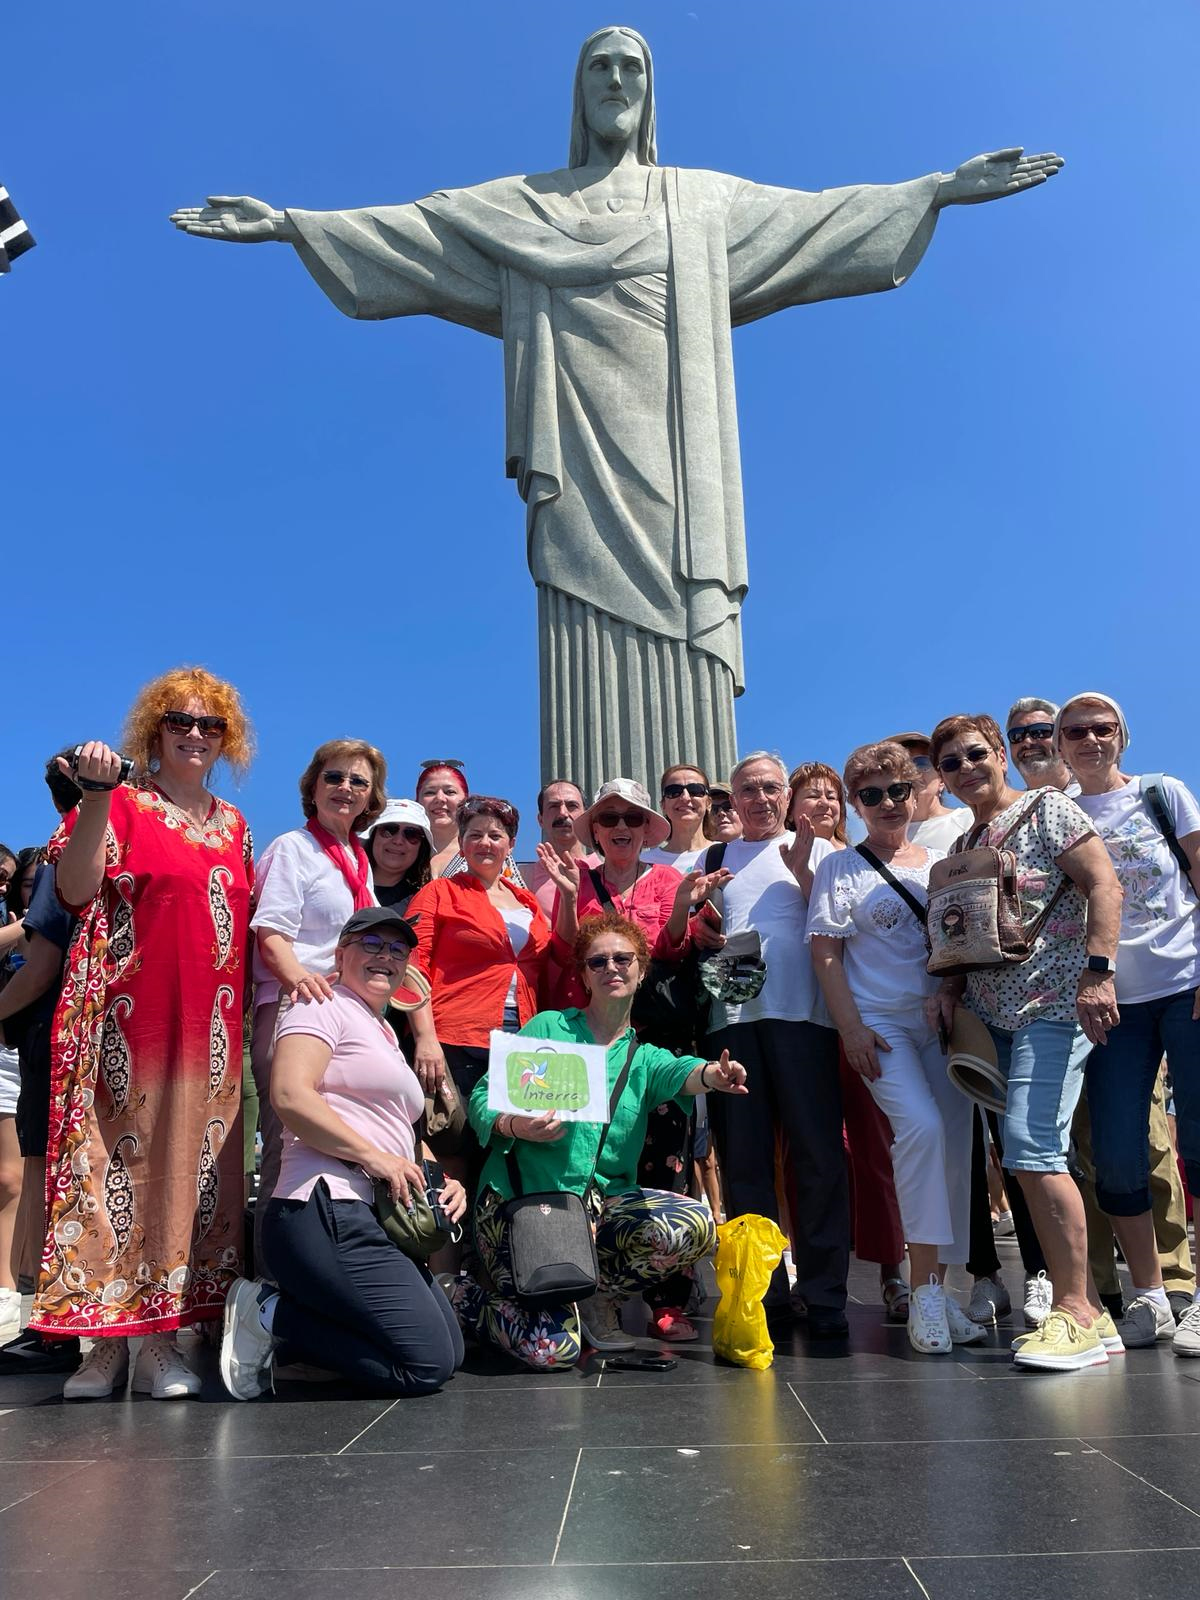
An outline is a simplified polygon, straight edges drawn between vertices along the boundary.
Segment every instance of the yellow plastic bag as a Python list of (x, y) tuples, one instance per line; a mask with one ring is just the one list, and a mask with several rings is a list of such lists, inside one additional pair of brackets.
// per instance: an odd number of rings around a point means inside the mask
[(763, 1301), (774, 1271), (788, 1242), (776, 1223), (759, 1215), (743, 1215), (718, 1226), (715, 1268), (720, 1297), (714, 1320), (713, 1351), (726, 1361), (761, 1371), (772, 1365), (774, 1346), (768, 1331)]

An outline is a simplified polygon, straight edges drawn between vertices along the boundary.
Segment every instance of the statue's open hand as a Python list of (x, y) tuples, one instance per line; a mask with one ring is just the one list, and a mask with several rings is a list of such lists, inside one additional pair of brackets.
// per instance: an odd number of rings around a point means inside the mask
[(944, 175), (937, 197), (938, 205), (980, 203), (1004, 197), (1040, 185), (1058, 173), (1064, 164), (1064, 158), (1049, 152), (1026, 156), (1022, 147), (1012, 147), (976, 156), (961, 164), (952, 175)]
[(283, 237), (275, 209), (265, 202), (249, 196), (228, 196), (209, 195), (206, 207), (183, 208), (173, 213), (170, 219), (176, 227), (190, 234), (232, 242), (262, 242)]

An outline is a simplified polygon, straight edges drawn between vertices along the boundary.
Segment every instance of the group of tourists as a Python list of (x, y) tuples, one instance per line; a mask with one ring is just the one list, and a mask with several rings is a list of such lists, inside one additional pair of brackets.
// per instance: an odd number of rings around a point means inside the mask
[[(702, 1263), (723, 1213), (781, 1220), (791, 1241), (765, 1296), (770, 1319), (800, 1319), (812, 1339), (844, 1339), (850, 1251), (879, 1267), (881, 1310), (924, 1356), (980, 1341), (1014, 1309), (999, 1270), (995, 1230), (1016, 1232), (1025, 1278), (1016, 1364), (1075, 1371), (1160, 1340), (1200, 1356), (1200, 1309), (1187, 1230), (1188, 1196), (1200, 1191), (1200, 805), (1178, 779), (1126, 771), (1131, 730), (1111, 695), (1017, 700), (1002, 727), (988, 714), (960, 714), (856, 747), (842, 769), (755, 750), (723, 776), (681, 762), (662, 773), (657, 793), (618, 773), (588, 797), (565, 775), (538, 792), (536, 859), (519, 862), (517, 806), (471, 787), (460, 759), (421, 761), (399, 798), (380, 749), (357, 738), (323, 742), (299, 777), (300, 822), (256, 855), (245, 818), (210, 787), (217, 763), (245, 772), (254, 740), (236, 689), (191, 666), (148, 683), (130, 710), (120, 751), (96, 740), (62, 750), (45, 769), (59, 824), (46, 846), (0, 851), (0, 1368), (63, 1373), (67, 1399), (196, 1394), (201, 1380), (180, 1330), (211, 1333), (229, 1394), (252, 1400), (286, 1370), (337, 1374), (372, 1393), (413, 1396), (445, 1385), (474, 1340), (539, 1369), (571, 1367), (585, 1350), (625, 1352), (643, 1332), (668, 1343), (696, 1340)], [(489, 1057), (495, 1032), (604, 1050), (609, 1100), (604, 1123), (496, 1111), (489, 1101)], [(578, 1196), (595, 1240), (594, 1288), (534, 1295), (513, 1240), (522, 1197)], [(435, 1219), (435, 1249), (397, 1246), (418, 1215)], [(944, 1288), (950, 1266), (972, 1276), (965, 1304)], [(21, 1277), (35, 1278), (33, 1311), (21, 1329)], [(1118, 1246), (1132, 1285), (1127, 1304), (1116, 1272)]]

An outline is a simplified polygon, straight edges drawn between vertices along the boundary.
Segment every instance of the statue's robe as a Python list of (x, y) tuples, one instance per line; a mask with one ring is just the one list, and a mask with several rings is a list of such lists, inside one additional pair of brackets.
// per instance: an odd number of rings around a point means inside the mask
[(743, 689), (740, 611), (748, 581), (730, 329), (788, 306), (891, 289), (912, 273), (933, 234), (937, 174), (893, 186), (857, 186), (812, 193), (756, 185), (721, 173), (664, 167), (649, 169), (646, 206), (589, 215), (570, 169), (439, 192), (415, 203), (338, 212), (289, 211), (303, 263), (339, 310), (363, 320), (429, 313), (504, 339), (508, 469), (527, 505), (528, 564), (538, 587), (542, 700), (542, 778), (568, 777), (588, 792), (621, 774), (654, 784), (665, 765), (687, 759), (725, 777), (736, 756), (732, 698)]

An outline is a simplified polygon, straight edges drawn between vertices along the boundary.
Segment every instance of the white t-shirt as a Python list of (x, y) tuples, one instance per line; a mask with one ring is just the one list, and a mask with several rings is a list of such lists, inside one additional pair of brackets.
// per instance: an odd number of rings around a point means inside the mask
[[(511, 907), (498, 908), (515, 955), (519, 957), (521, 951), (528, 940), (532, 921), (532, 911), (524, 907), (517, 906)], [(505, 1001), (505, 1010), (517, 1009), (517, 971), (515, 967)]]
[[(335, 970), (334, 954), (339, 932), (354, 911), (353, 896), (345, 877), (307, 829), (296, 829), (278, 837), (268, 845), (256, 868), (256, 905), (250, 927), (275, 931), (292, 938), (295, 958), (306, 969), (325, 975)], [(254, 945), (253, 974), (256, 985), (256, 1006), (276, 1000), (281, 989)]]
[(908, 832), (908, 840), (942, 856), (949, 853), (959, 837), (969, 831), (973, 823), (973, 815), (969, 808), (959, 807), (949, 810), (948, 814), (933, 817), (910, 825)]
[[(349, 990), (337, 987), (331, 1000), (298, 1004), (289, 1008), (279, 1024), (277, 1039), (295, 1034), (310, 1035), (330, 1045), (333, 1053), (316, 1091), (334, 1112), (376, 1148), (413, 1160), (415, 1145), (413, 1128), (424, 1110), (424, 1097), (419, 1082), (400, 1050), (392, 1027)], [(371, 1179), (339, 1159), (314, 1149), (285, 1127), (283, 1134), (280, 1173), (271, 1199), (307, 1200), (319, 1180), (324, 1179), (333, 1199), (373, 1200)]]
[(645, 863), (666, 865), (672, 867), (682, 875), (697, 869), (702, 858), (711, 845), (707, 842), (699, 849), (680, 852), (672, 852), (661, 847), (645, 849), (640, 852), (640, 860)]
[[(724, 914), (723, 930), (727, 935), (752, 927), (759, 933), (767, 975), (762, 991), (754, 1000), (738, 1004), (713, 1003), (711, 1029), (738, 1023), (765, 1020), (810, 1021), (829, 1028), (833, 1025), (818, 989), (805, 936), (807, 909), (803, 891), (781, 857), (779, 846), (792, 844), (792, 834), (784, 833), (763, 842), (731, 841), (722, 864), (735, 875), (723, 888)], [(828, 840), (814, 839), (810, 861), (813, 868), (834, 848)]]
[[(814, 934), (843, 939), (844, 972), (861, 1016), (912, 1010), (937, 987), (937, 979), (926, 974), (927, 953), (923, 928), (906, 902), (854, 848), (826, 856), (817, 867), (809, 906), (806, 937), (810, 941)], [(917, 866), (886, 865), (922, 905), (926, 903), (930, 866), (944, 853), (926, 848), (924, 864)]]
[[(1132, 777), (1120, 789), (1101, 795), (1078, 794), (1074, 801), (1088, 816), (1107, 847), (1124, 894), (1115, 984), (1119, 1003), (1135, 1004), (1180, 993), (1200, 986), (1200, 902), (1183, 875), (1141, 794), (1138, 777)], [(1179, 838), (1200, 831), (1200, 804), (1182, 782), (1167, 776), (1161, 782), (1165, 801)]]

